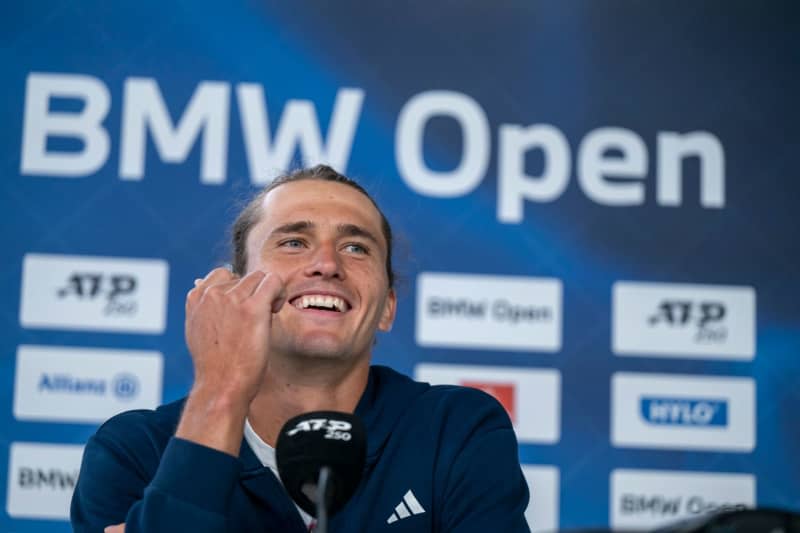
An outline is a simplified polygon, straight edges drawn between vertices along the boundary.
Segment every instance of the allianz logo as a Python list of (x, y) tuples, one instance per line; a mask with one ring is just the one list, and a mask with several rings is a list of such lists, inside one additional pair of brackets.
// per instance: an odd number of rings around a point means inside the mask
[(455, 317), (477, 319), (491, 318), (499, 322), (517, 323), (522, 322), (546, 322), (553, 320), (553, 309), (548, 306), (520, 305), (501, 298), (492, 301), (484, 300), (472, 300), (464, 298), (454, 298), (430, 297), (426, 303), (426, 309), (431, 317), (438, 318)]
[(118, 373), (112, 379), (80, 378), (67, 373), (42, 373), (38, 379), (37, 390), (41, 393), (61, 393), (81, 395), (104, 396), (109, 392), (119, 399), (125, 400), (134, 398), (138, 393), (140, 388), (138, 377), (129, 373)]
[(728, 401), (723, 399), (693, 398), (677, 398), (650, 396), (641, 396), (639, 406), (640, 414), (647, 423), (655, 425), (715, 427), (725, 427), (728, 423)]
[(746, 508), (746, 504), (725, 502), (717, 502), (706, 499), (698, 495), (669, 497), (661, 495), (651, 495), (627, 493), (622, 495), (620, 502), (620, 511), (625, 515), (676, 516), (695, 515), (718, 511), (741, 510)]

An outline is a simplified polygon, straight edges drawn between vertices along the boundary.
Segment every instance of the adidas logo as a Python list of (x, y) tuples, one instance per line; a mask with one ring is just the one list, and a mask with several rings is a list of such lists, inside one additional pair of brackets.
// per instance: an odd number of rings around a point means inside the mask
[(418, 501), (411, 490), (408, 490), (403, 497), (402, 501), (396, 506), (394, 511), (387, 520), (387, 524), (390, 524), (408, 517), (412, 515), (416, 515), (425, 513), (424, 509)]

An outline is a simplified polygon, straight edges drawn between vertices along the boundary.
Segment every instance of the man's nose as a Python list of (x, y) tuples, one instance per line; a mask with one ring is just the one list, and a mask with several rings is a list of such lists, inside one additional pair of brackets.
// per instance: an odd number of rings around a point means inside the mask
[(306, 276), (319, 276), (325, 278), (336, 278), (341, 280), (345, 279), (345, 275), (340, 256), (337, 251), (335, 245), (331, 244), (323, 244), (316, 248), (309, 263), (306, 268)]

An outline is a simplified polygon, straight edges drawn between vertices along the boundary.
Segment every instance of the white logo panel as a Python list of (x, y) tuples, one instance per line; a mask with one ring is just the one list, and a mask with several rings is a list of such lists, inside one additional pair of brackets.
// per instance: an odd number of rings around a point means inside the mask
[(730, 377), (702, 377), (687, 375), (659, 374), (615, 373), (612, 379), (612, 445), (624, 447), (711, 450), (743, 452), (753, 451), (756, 443), (755, 430), (755, 384), (753, 379)]
[(11, 444), (8, 474), (7, 513), (14, 518), (26, 518), (68, 520), (71, 497), (78, 478), (83, 450), (83, 445), (58, 445), (38, 443), (26, 443), (16, 442)]
[(756, 481), (753, 475), (720, 473), (617, 469), (611, 473), (611, 527), (615, 529), (648, 529), (663, 526), (675, 521), (717, 511), (755, 507)]
[(558, 529), (559, 523), (559, 470), (551, 466), (522, 465), (522, 472), (527, 482), (530, 494), (530, 499), (528, 507), (525, 512), (525, 517), (532, 532), (554, 531)]
[(437, 364), (421, 363), (415, 367), (415, 379), (435, 385), (442, 384), (461, 385), (480, 389), (496, 398), (504, 407), (512, 421), (517, 438), (522, 443), (557, 443), (560, 439), (561, 375), (558, 370), (481, 366)]
[(617, 282), (613, 288), (613, 319), (612, 348), (615, 354), (623, 356), (650, 356), (736, 360), (752, 360), (755, 355), (756, 299), (754, 288), (749, 287), (655, 283)]
[(28, 254), (24, 257), (20, 321), (23, 327), (149, 333), (161, 333), (165, 330), (167, 297), (168, 265), (164, 260), (34, 254)]
[(149, 351), (119, 350), (22, 345), (18, 347), (13, 408), (15, 418), (23, 420), (90, 423), (102, 422), (120, 412), (133, 409), (152, 409), (161, 404), (163, 367), (163, 357), (159, 352)]
[(440, 273), (422, 273), (417, 277), (416, 340), (419, 345), (437, 347), (482, 348), (557, 352), (561, 347), (562, 315), (562, 284), (556, 279)]

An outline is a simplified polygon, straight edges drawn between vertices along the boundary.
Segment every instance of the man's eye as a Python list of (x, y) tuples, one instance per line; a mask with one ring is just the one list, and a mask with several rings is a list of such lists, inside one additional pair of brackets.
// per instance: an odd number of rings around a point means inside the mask
[(365, 255), (369, 253), (368, 249), (364, 246), (360, 244), (354, 243), (349, 243), (344, 248), (346, 252), (360, 254), (365, 254)]
[(281, 241), (280, 246), (290, 248), (299, 248), (304, 246), (304, 244), (301, 240), (297, 239), (288, 239), (290, 240)]

